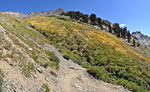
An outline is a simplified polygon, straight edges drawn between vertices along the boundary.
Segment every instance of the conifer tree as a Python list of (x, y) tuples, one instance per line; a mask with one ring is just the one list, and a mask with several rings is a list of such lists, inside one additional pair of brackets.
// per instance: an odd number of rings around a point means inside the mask
[(133, 40), (133, 45), (135, 48), (136, 44), (136, 43), (134, 39)]
[(97, 18), (97, 23), (99, 27), (103, 30), (102, 23), (102, 19), (101, 18)]
[(122, 30), (118, 29), (117, 36), (118, 37), (120, 37), (121, 31)]
[(122, 31), (122, 36), (125, 40), (126, 39), (127, 29), (127, 27), (124, 27)]
[(119, 37), (120, 37), (120, 27), (118, 23), (114, 23), (116, 24), (113, 24), (113, 29), (115, 34)]
[(94, 25), (96, 24), (96, 15), (95, 14), (91, 14), (90, 16), (91, 24)]
[(128, 31), (127, 34), (127, 38), (129, 43), (130, 43), (131, 37), (130, 31)]
[(109, 32), (112, 33), (112, 28), (110, 22), (109, 25)]
[(84, 14), (82, 17), (83, 21), (81, 22), (88, 23), (88, 14)]
[(140, 43), (137, 43), (137, 47), (140, 47)]
[(99, 26), (102, 25), (102, 19), (101, 18), (97, 18), (97, 22)]

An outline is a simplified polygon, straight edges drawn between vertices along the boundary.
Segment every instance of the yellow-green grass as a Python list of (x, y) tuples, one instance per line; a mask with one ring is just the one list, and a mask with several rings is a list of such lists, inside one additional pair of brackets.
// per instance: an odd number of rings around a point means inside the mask
[[(71, 31), (72, 31), (74, 32), (70, 34), (73, 35), (73, 33), (78, 35), (82, 37), (82, 38), (88, 42), (87, 44), (91, 42), (89, 41), (96, 41), (94, 42), (98, 43), (110, 46), (114, 48), (116, 50), (122, 53), (126, 54), (130, 54), (134, 55), (143, 60), (150, 60), (146, 57), (145, 57), (142, 55), (133, 50), (133, 49), (125, 44), (117, 38), (114, 36), (106, 32), (103, 32), (95, 29), (88, 26), (86, 26), (81, 24), (75, 23), (77, 22), (68, 21), (58, 20), (57, 18), (53, 17), (35, 17), (30, 19), (27, 21), (36, 27), (36, 28), (41, 30), (41, 31), (45, 30), (43, 31), (51, 31), (53, 33), (57, 33), (57, 35), (59, 35), (63, 37), (67, 35)], [(59, 22), (60, 24), (56, 25), (58, 24), (53, 24), (54, 22)], [(87, 28), (87, 30), (85, 30), (82, 31), (83, 28)], [(94, 29), (92, 30), (88, 30), (89, 29)]]
[(62, 16), (54, 16), (46, 17), (38, 16), (40, 17), (35, 17), (23, 20), (27, 22), (34, 26), (37, 31), (38, 31), (46, 37), (52, 45), (53, 45), (60, 50), (59, 51), (66, 55), (75, 62), (81, 65), (86, 68), (88, 69), (86, 70), (96, 78), (115, 84), (122, 85), (132, 91), (137, 92), (148, 92), (149, 89), (150, 91), (150, 85), (149, 87), (150, 82), (149, 77), (150, 79), (150, 65), (149, 58), (145, 57), (139, 53), (138, 53), (114, 36), (108, 33), (97, 30), (92, 26), (71, 21), (70, 19)]

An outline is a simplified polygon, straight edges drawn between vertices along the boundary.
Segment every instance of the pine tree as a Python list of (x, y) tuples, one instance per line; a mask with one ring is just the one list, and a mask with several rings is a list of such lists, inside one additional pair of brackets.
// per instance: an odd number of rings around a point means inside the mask
[(134, 39), (133, 40), (133, 45), (135, 48), (136, 44), (135, 46), (136, 43)]
[(122, 31), (122, 36), (125, 40), (126, 39), (127, 29), (127, 27), (124, 27)]
[(96, 24), (96, 15), (95, 14), (91, 14), (90, 16), (91, 24), (94, 25)]
[(68, 13), (68, 17), (69, 15), (72, 20), (74, 17), (73, 13), (75, 12), (73, 11), (69, 11)]
[(118, 37), (120, 37), (121, 31), (122, 30), (118, 29), (117, 36)]
[(83, 13), (81, 13), (78, 11), (76, 12), (74, 12), (74, 16), (75, 20), (79, 20), (83, 15)]
[(97, 18), (97, 23), (99, 27), (103, 30), (102, 23), (102, 19), (101, 18)]
[(123, 38), (124, 33), (123, 32), (123, 28), (119, 29), (121, 30), (121, 38)]
[(102, 25), (102, 19), (101, 18), (97, 18), (97, 22), (99, 26)]
[(110, 22), (109, 25), (109, 32), (112, 33), (112, 28)]
[(118, 23), (114, 23), (113, 26), (114, 33), (119, 37), (120, 37), (120, 27)]
[(61, 15), (65, 15), (66, 17), (66, 13), (64, 12), (62, 13), (61, 14)]
[(83, 21), (81, 22), (88, 23), (88, 14), (84, 14), (82, 17)]
[(127, 34), (127, 38), (129, 43), (130, 43), (131, 37), (130, 31), (128, 31)]
[(137, 43), (137, 47), (140, 47), (140, 43)]

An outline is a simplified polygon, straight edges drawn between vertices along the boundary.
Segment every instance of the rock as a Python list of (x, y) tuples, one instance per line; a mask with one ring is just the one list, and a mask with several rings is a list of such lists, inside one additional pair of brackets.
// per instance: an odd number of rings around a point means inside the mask
[(44, 11), (38, 12), (34, 12), (27, 14), (27, 17), (39, 16), (43, 16), (54, 15), (59, 15), (63, 13), (65, 11), (61, 8), (58, 9), (50, 11)]
[(69, 66), (70, 69), (76, 69), (72, 66)]
[(115, 79), (112, 79), (112, 81), (115, 81)]
[(18, 18), (22, 18), (27, 16), (22, 13), (16, 12), (5, 12), (2, 14), (6, 14), (14, 16)]
[(44, 72), (39, 68), (36, 68), (36, 70), (40, 73)]
[(150, 37), (141, 33), (140, 31), (136, 31), (138, 32), (134, 32), (133, 31), (132, 36), (137, 42), (138, 40), (138, 44), (139, 43), (146, 46), (150, 46)]
[(72, 86), (78, 90), (80, 90), (81, 92), (82, 89), (83, 88), (79, 85), (75, 83), (72, 83)]
[(51, 78), (57, 85), (58, 81), (54, 76), (51, 76)]
[(37, 78), (37, 76), (35, 72), (32, 74), (34, 78)]
[(45, 80), (48, 82), (49, 81), (47, 77), (45, 77)]
[(35, 92), (46, 92), (46, 91), (42, 86), (39, 90), (38, 88), (38, 91)]
[(31, 51), (34, 49), (30, 48), (28, 49)]

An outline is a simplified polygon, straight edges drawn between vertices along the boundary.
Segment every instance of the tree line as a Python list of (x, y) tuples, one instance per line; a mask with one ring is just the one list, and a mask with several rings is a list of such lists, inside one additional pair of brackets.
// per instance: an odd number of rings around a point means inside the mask
[[(127, 30), (127, 27), (121, 28), (119, 24), (120, 23), (114, 23), (112, 26), (111, 23), (108, 21), (109, 24), (105, 24), (105, 22), (100, 18), (95, 15), (97, 14), (92, 14), (90, 15), (81, 13), (80, 11), (69, 11), (61, 14), (62, 15), (68, 16), (72, 19), (78, 20), (82, 22), (92, 24), (90, 25), (95, 25), (99, 26), (103, 31), (103, 25), (107, 25), (109, 29), (109, 32), (114, 34), (115, 35), (120, 38), (127, 39), (128, 39), (129, 44), (131, 41), (131, 34), (129, 30)], [(135, 45), (135, 40), (133, 40), (133, 46), (137, 46)], [(137, 45), (138, 47), (140, 46), (139, 42)]]

